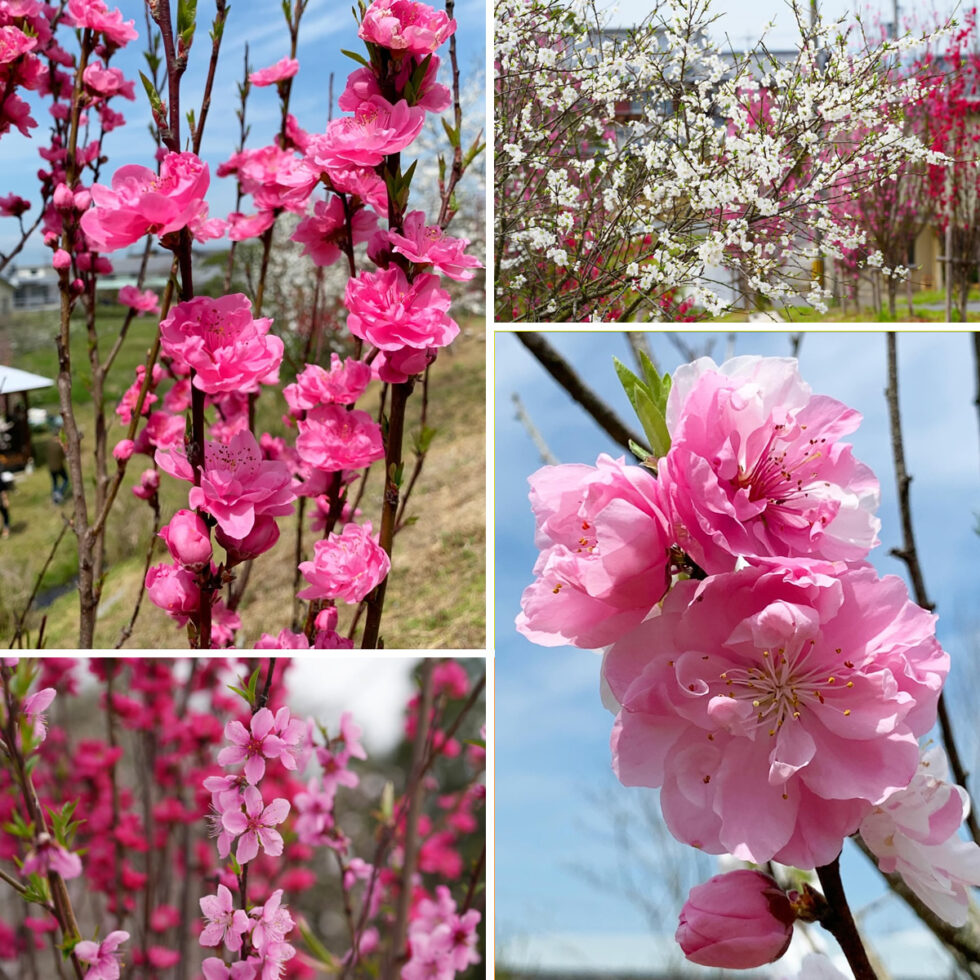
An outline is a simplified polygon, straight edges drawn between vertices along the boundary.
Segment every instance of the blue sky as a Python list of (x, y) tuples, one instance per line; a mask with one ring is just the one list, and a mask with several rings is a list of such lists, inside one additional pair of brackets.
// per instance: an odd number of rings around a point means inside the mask
[[(772, 49), (785, 49), (793, 46), (799, 36), (790, 3), (785, 0), (714, 0), (711, 6), (712, 15), (720, 15), (710, 29), (710, 35), (721, 43), (728, 37), (736, 50), (743, 50), (758, 40), (770, 22), (774, 24), (767, 34), (767, 44)], [(827, 23), (845, 17), (850, 21), (859, 11), (868, 25), (877, 20), (888, 23), (893, 19), (893, 4), (886, 0), (818, 0), (819, 13)], [(611, 24), (627, 26), (634, 24), (649, 14), (651, 7), (649, 0), (606, 0), (599, 7), (616, 10), (611, 17)], [(919, 5), (904, 0), (899, 5), (899, 23), (904, 24), (910, 15), (926, 16), (925, 4)], [(957, 5), (953, 0), (938, 0), (928, 5), (946, 15)], [(800, 4), (805, 22), (809, 19), (810, 2), (803, 0)]]
[[(234, 207), (234, 181), (215, 177), (216, 166), (230, 156), (239, 139), (237, 83), (242, 79), (245, 42), (249, 43), (249, 60), (253, 70), (268, 66), (289, 54), (289, 38), (279, 3), (274, 0), (233, 0), (230, 10), (201, 154), (211, 166), (212, 182), (208, 199), (212, 216), (225, 217)], [(358, 65), (340, 53), (342, 49), (363, 52), (350, 4), (331, 0), (310, 0), (301, 25), (298, 56), (301, 67), (293, 83), (291, 109), (301, 126), (313, 133), (324, 130), (328, 118), (330, 77), (332, 72), (334, 103), (343, 91), (347, 75)], [(136, 101), (118, 100), (113, 107), (127, 116), (127, 124), (109, 133), (104, 144), (111, 161), (103, 170), (103, 183), (109, 184), (113, 171), (124, 163), (152, 164), (153, 145), (148, 133), (149, 107), (137, 71), (146, 71), (143, 2), (116, 0), (126, 19), (135, 19), (140, 37), (115, 56), (111, 64), (136, 81)], [(15, 192), (31, 200), (35, 199), (36, 171), (43, 164), (36, 151), (47, 142), (47, 109), (42, 107), (31, 113), (39, 124), (29, 139), (12, 130), (0, 140), (0, 195)], [(463, 77), (484, 67), (485, 55), (485, 5), (483, 0), (458, 0), (456, 7), (458, 58)], [(198, 110), (210, 53), (209, 31), (213, 17), (213, 3), (201, 2), (198, 8), (198, 28), (181, 91), (181, 107)], [(248, 146), (268, 145), (279, 128), (280, 110), (275, 86), (251, 90), (247, 121), (252, 126)], [(0, 218), (0, 251), (6, 252), (17, 237), (17, 224), (12, 218)], [(21, 264), (47, 261), (48, 250), (33, 241), (18, 258)], [(442, 81), (447, 82), (448, 54), (443, 60)], [(187, 135), (186, 119), (181, 119), (182, 134)], [(340, 114), (334, 104), (333, 117)]]
[[(522, 590), (530, 581), (535, 554), (526, 479), (542, 462), (522, 425), (515, 419), (511, 395), (519, 394), (532, 420), (560, 461), (594, 463), (599, 452), (621, 453), (582, 410), (572, 403), (511, 334), (496, 332), (495, 349), (496, 839), (496, 894), (498, 950), (505, 945), (514, 957), (540, 962), (555, 955), (562, 936), (589, 934), (589, 948), (629, 949), (636, 943), (650, 955), (649, 927), (635, 903), (590, 884), (572, 865), (607, 871), (616, 866), (617, 850), (606, 841), (614, 814), (633, 805), (644, 791), (621, 787), (611, 773), (608, 744), (612, 718), (599, 703), (597, 654), (572, 648), (544, 649), (526, 641), (512, 629)], [(975, 573), (979, 539), (972, 530), (980, 507), (978, 480), (978, 433), (968, 335), (907, 333), (899, 337), (901, 399), (916, 532), (928, 588), (940, 614), (938, 635), (955, 660), (949, 695), (968, 715), (971, 693), (965, 659), (978, 654)], [(885, 340), (879, 333), (806, 333), (800, 352), (801, 373), (815, 392), (830, 395), (861, 411), (865, 420), (851, 439), (857, 457), (872, 466), (882, 484), (881, 543), (871, 556), (881, 573), (903, 574), (904, 566), (887, 552), (900, 541), (885, 401)], [(628, 420), (631, 412), (612, 369), (613, 354), (630, 364), (631, 354), (621, 333), (549, 333), (549, 337), (582, 376)], [(859, 853), (844, 856), (845, 884), (858, 908), (881, 896), (877, 875)], [(789, 355), (787, 333), (738, 334), (734, 346), (736, 354)], [(914, 924), (893, 899), (869, 912), (869, 926), (879, 936)], [(636, 845), (663, 865), (663, 879), (655, 875), (646, 883), (655, 898), (674, 862), (662, 845), (645, 839)], [(650, 334), (662, 370), (672, 370), (683, 360), (664, 335)], [(711, 338), (716, 361), (726, 357), (726, 335), (689, 333), (683, 339), (702, 350)], [(977, 740), (961, 729), (967, 764), (976, 771)], [(663, 930), (672, 934), (676, 919), (669, 918)]]

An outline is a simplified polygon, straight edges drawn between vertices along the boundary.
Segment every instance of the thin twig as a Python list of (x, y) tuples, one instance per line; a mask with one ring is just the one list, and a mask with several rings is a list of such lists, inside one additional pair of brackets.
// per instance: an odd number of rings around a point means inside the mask
[(558, 465), (560, 461), (551, 450), (540, 431), (534, 424), (526, 410), (519, 395), (515, 392), (511, 395), (515, 410), (515, 417), (521, 422), (540, 455), (542, 462), (546, 465)]
[(13, 648), (20, 638), (26, 618), (38, 593), (43, 578), (67, 530), (70, 525), (68, 521), (64, 521), (60, 532), (53, 544), (46, 560), (38, 575), (32, 592), (18, 620), (9, 648)]
[[(912, 479), (906, 468), (901, 421), (898, 382), (897, 338), (895, 332), (887, 332), (886, 337), (888, 385), (885, 392), (888, 408), (899, 506), (903, 535), (902, 549), (893, 548), (890, 553), (906, 563), (917, 604), (931, 612), (935, 607), (928, 597), (916, 547), (912, 522), (909, 488)], [(943, 690), (939, 697), (937, 712), (944, 743), (955, 782), (968, 790), (968, 774), (962, 762), (955, 740)], [(967, 816), (966, 821), (974, 841), (980, 844), (980, 826), (972, 809)]]
[(534, 356), (547, 371), (617, 444), (630, 451), (630, 441), (642, 446), (646, 441), (641, 434), (631, 430), (619, 418), (579, 377), (572, 367), (540, 333), (529, 331), (517, 331), (515, 336)]
[(877, 975), (871, 965), (854, 921), (845, 895), (841, 878), (838, 856), (832, 863), (816, 869), (827, 903), (825, 914), (820, 919), (821, 924), (837, 939), (854, 974), (855, 980), (877, 980)]

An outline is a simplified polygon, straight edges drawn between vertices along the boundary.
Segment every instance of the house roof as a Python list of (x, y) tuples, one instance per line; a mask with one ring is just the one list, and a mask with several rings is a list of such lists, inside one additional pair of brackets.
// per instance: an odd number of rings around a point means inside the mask
[(0, 365), (0, 394), (8, 394), (25, 391), (49, 387), (55, 384), (53, 380), (16, 368)]

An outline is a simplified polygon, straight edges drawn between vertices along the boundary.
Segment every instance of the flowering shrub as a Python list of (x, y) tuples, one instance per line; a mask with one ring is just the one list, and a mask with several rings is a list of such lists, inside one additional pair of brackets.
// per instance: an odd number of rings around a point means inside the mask
[(653, 321), (717, 315), (735, 307), (801, 299), (825, 311), (831, 290), (811, 268), (828, 257), (881, 267), (882, 257), (864, 226), (841, 202), (877, 193), (881, 184), (911, 166), (943, 168), (949, 161), (936, 143), (906, 128), (904, 118), (927, 94), (921, 78), (891, 75), (888, 68), (923, 39), (910, 36), (873, 45), (842, 23), (801, 25), (796, 57), (784, 62), (770, 53), (761, 38), (752, 50), (736, 55), (708, 38), (713, 12), (708, 3), (685, 0), (655, 5), (647, 18), (629, 31), (606, 31), (599, 5), (581, 0), (499, 0), (495, 5), (495, 168), (496, 318), (503, 321)]
[[(85, 664), (74, 660), (6, 661), (0, 670), (3, 766), (0, 770), (4, 827), (0, 847), (6, 893), (0, 905), (0, 959), (19, 976), (37, 975), (36, 964), (64, 949), (67, 971), (79, 980), (124, 978), (311, 977), (325, 970), (353, 976), (385, 970), (392, 976), (456, 976), (482, 960), (482, 823), (484, 747), (479, 731), (483, 680), (459, 662), (430, 660), (415, 665), (416, 689), (407, 707), (403, 748), (389, 756), (368, 755), (351, 712), (297, 718), (286, 704), (294, 662), (284, 659), (255, 662), (102, 659)], [(321, 658), (306, 701), (314, 703), (339, 682)], [(393, 676), (375, 661), (378, 675)]]
[(539, 559), (516, 621), (519, 632), (539, 644), (602, 647), (603, 700), (616, 714), (611, 739), (613, 770), (624, 785), (657, 787), (665, 825), (677, 839), (704, 852), (760, 864), (774, 862), (816, 872), (825, 894), (809, 886), (792, 888), (725, 876), (693, 890), (676, 938), (694, 963), (735, 968), (763, 965), (786, 952), (795, 920), (823, 923), (839, 941), (857, 977), (874, 977), (847, 907), (837, 862), (847, 836), (858, 836), (884, 873), (896, 873), (926, 912), (959, 926), (967, 922), (970, 886), (980, 886), (980, 846), (957, 835), (970, 807), (965, 789), (950, 780), (942, 749), (921, 744), (935, 724), (950, 661), (935, 637), (935, 615), (913, 602), (900, 578), (880, 575), (865, 559), (877, 542), (878, 480), (843, 439), (861, 423), (859, 413), (808, 389), (793, 358), (737, 357), (719, 365), (704, 357), (663, 377), (642, 354), (640, 376), (617, 362), (617, 372), (641, 421), (646, 447), (630, 441), (640, 466), (600, 455), (597, 465), (547, 466), (530, 477)]
[[(200, 149), (230, 7), (217, 3), (200, 113), (182, 133), (188, 93), (181, 88), (197, 29), (195, 2), (147, 2), (149, 76), (143, 77), (156, 145), (156, 168), (123, 161), (105, 182), (108, 134), (126, 121), (115, 105), (136, 98), (134, 85), (109, 59), (137, 37), (135, 25), (100, 0), (73, 0), (51, 24), (46, 6), (31, 0), (1, 9), (0, 130), (37, 128), (17, 90), (35, 91), (52, 117), (51, 146), (40, 149), (51, 169), (42, 172), (40, 225), (62, 293), (59, 390), (74, 507), (71, 525), (79, 551), (80, 647), (91, 647), (106, 567), (105, 530), (133, 454), (146, 454), (156, 469), (188, 484), (183, 505), (196, 513), (193, 545), (186, 536), (187, 516), (169, 522), (147, 478), (131, 489), (149, 504), (153, 540), (161, 526), (174, 564), (154, 566), (151, 547), (142, 579), (148, 598), (200, 649), (234, 644), (252, 564), (280, 539), (278, 520), (298, 512), (291, 600), (299, 593), (299, 567), (312, 550), (309, 533), (351, 541), (370, 507), (383, 560), (372, 558), (371, 588), (341, 582), (307, 606), (291, 601), (291, 629), (316, 642), (315, 620), (340, 594), (359, 607), (344, 628), (365, 647), (377, 647), (395, 534), (415, 520), (404, 512), (434, 434), (422, 406), (419, 434), (406, 432), (407, 407), (414, 390), (427, 387), (429, 365), (460, 334), (443, 281), (471, 279), (481, 262), (465, 251), (470, 241), (445, 234), (458, 207), (457, 186), (482, 144), (464, 153), (452, 14), (413, 0), (373, 4), (360, 12), (357, 30), (363, 45), (339, 102), (343, 111), (319, 132), (307, 132), (289, 110), (292, 82), (301, 69), (297, 51), (306, 0), (283, 4), (285, 58), (245, 76), (240, 86), (242, 145), (227, 149), (215, 177), (235, 181), (240, 208), (250, 196), (253, 213), (237, 210), (224, 219), (209, 214), (212, 175)], [(99, 277), (112, 271), (111, 253), (144, 240), (174, 253), (171, 278), (162, 297), (128, 284), (118, 295), (132, 315), (157, 315), (160, 333), (116, 412), (127, 430), (111, 444), (105, 419), (107, 374), (125, 338), (129, 318), (112, 349), (99, 351), (96, 300)], [(318, 290), (306, 330), (272, 307), (269, 269), (276, 230), (304, 246)], [(81, 435), (72, 394), (70, 329), (74, 311), (85, 314), (96, 416), (95, 491), (82, 466)], [(430, 117), (453, 107), (453, 120), (441, 120), (453, 157), (439, 179), (436, 211), (413, 209), (414, 145)], [(229, 242), (226, 282), (218, 297), (196, 294), (193, 245), (224, 238)], [(274, 88), (280, 124), (265, 146), (247, 146), (246, 106), (250, 87)], [(327, 331), (318, 267), (339, 263), (345, 274), (332, 302), (347, 307)], [(257, 276), (246, 275), (249, 295), (233, 289), (237, 244), (249, 240), (262, 256)], [(283, 413), (283, 405), (273, 406), (284, 370), (295, 374), (281, 428), (264, 432), (262, 420)], [(379, 410), (353, 408), (373, 379), (383, 392)], [(440, 83), (436, 51), (448, 48), (453, 87)], [(3, 196), (2, 212), (23, 222), (22, 198)], [(307, 527), (305, 499), (316, 500), (318, 527)], [(406, 475), (405, 437), (413, 438), (415, 467)], [(369, 487), (367, 470), (376, 462), (382, 473)]]

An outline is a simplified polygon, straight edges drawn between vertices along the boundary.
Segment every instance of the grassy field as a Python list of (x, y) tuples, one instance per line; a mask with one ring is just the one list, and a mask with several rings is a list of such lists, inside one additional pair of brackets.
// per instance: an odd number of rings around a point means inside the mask
[[(418, 649), (482, 649), (485, 645), (485, 344), (482, 320), (463, 324), (463, 333), (450, 350), (443, 352), (431, 370), (428, 425), (437, 431), (407, 511), (418, 520), (398, 533), (381, 634), (386, 647)], [(12, 537), (0, 543), (0, 641), (7, 642), (73, 505), (58, 506), (51, 501), (49, 472), (42, 464), (33, 473), (20, 476), (11, 497)], [(108, 567), (96, 631), (96, 646), (113, 648), (128, 621), (139, 591), (151, 529), (149, 507), (129, 491), (149, 462), (146, 457), (133, 457), (110, 519), (107, 540)], [(249, 648), (263, 632), (277, 633), (291, 621), (297, 516), (282, 519), (278, 546), (255, 563), (240, 613), (244, 622), (237, 641)], [(77, 559), (74, 534), (68, 529), (42, 578), (39, 601), (27, 620), (33, 645), (43, 622), (45, 648), (71, 648), (77, 641), (77, 595), (74, 588)], [(57, 371), (55, 344), (57, 313), (47, 313), (0, 327), (0, 361), (53, 378)], [(138, 319), (132, 326), (106, 389), (112, 425), (109, 446), (122, 437), (122, 427), (112, 414), (116, 403), (133, 379), (136, 365), (142, 363), (157, 325)], [(160, 610), (145, 600), (127, 649), (185, 648), (185, 639)], [(85, 330), (73, 330), (72, 355), (76, 376), (75, 401), (83, 431), (95, 431)], [(161, 490), (163, 518), (186, 503), (186, 487), (163, 475)], [(259, 427), (275, 432), (286, 405), (280, 395), (260, 400)], [(373, 472), (360, 507), (364, 517), (379, 525), (381, 479)], [(31, 405), (58, 411), (55, 388), (32, 392)], [(105, 341), (117, 334), (119, 319), (111, 309), (100, 320), (100, 334)], [(419, 394), (410, 400), (406, 447), (418, 428)], [(46, 434), (35, 435), (35, 456), (44, 463)], [(361, 406), (372, 412), (377, 404), (377, 394), (369, 390)], [(156, 541), (153, 562), (167, 558), (163, 541)], [(307, 553), (313, 549), (308, 523), (304, 537)], [(407, 455), (406, 473), (414, 460)]]

